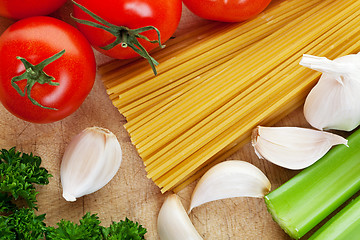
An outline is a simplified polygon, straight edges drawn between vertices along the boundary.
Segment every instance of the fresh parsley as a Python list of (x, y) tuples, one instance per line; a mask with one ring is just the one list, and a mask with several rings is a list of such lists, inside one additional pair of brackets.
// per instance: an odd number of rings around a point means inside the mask
[(2, 149), (0, 152), (0, 198), (3, 202), (0, 205), (2, 212), (8, 212), (14, 210), (14, 206), (11, 202), (11, 199), (17, 200), (21, 198), (26, 201), (29, 208), (37, 209), (36, 202), (36, 196), (38, 193), (33, 184), (46, 185), (49, 183), (49, 177), (52, 177), (44, 167), (40, 167), (42, 161), (40, 157), (16, 151), (14, 147), (9, 150)]

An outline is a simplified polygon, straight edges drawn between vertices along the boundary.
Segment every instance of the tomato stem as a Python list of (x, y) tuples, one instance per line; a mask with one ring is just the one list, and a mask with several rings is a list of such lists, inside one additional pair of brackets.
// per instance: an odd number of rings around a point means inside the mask
[[(166, 46), (161, 44), (161, 36), (160, 32), (156, 27), (152, 26), (148, 26), (136, 29), (130, 29), (124, 26), (118, 26), (110, 23), (95, 14), (83, 6), (72, 0), (73, 3), (99, 23), (94, 22), (86, 20), (75, 18), (72, 14), (71, 17), (78, 23), (93, 27), (99, 28), (110, 33), (115, 36), (115, 40), (111, 43), (101, 48), (105, 50), (109, 50), (116, 46), (120, 44), (124, 48), (129, 47), (142, 57), (147, 59), (155, 75), (157, 75), (156, 67), (155, 66), (159, 64), (155, 59), (151, 57), (145, 48), (139, 43), (138, 38), (143, 39), (151, 43), (158, 43), (161, 48), (163, 48)], [(145, 36), (140, 33), (151, 30), (157, 31), (158, 39), (156, 40), (150, 40)]]
[[(43, 69), (48, 65), (53, 62), (60, 58), (65, 52), (65, 50), (63, 50), (49, 58), (46, 59), (36, 65), (34, 65), (29, 62), (24, 58), (18, 56), (17, 58), (22, 62), (25, 68), (25, 72), (22, 74), (11, 79), (11, 84), (18, 93), (23, 97), (27, 94), (28, 99), (35, 105), (44, 108), (44, 109), (57, 110), (56, 108), (47, 107), (42, 105), (35, 100), (31, 96), (31, 92), (32, 88), (36, 83), (43, 84), (48, 84), (54, 86), (59, 86), (59, 82), (53, 82), (55, 78), (45, 73)], [(15, 82), (23, 80), (27, 80), (25, 87), (23, 92)]]
[(128, 47), (127, 40), (128, 42), (127, 33), (124, 31), (122, 31), (121, 34), (121, 40), (122, 38), (121, 42), (121, 46), (124, 48), (127, 48)]

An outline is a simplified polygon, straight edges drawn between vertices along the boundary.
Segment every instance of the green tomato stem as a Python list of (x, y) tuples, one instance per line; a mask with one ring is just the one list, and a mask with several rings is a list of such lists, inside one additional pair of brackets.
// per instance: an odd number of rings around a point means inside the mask
[[(145, 48), (139, 43), (138, 38), (143, 39), (151, 43), (157, 43), (162, 49), (166, 46), (161, 44), (161, 36), (160, 32), (156, 27), (152, 26), (148, 26), (136, 29), (130, 29), (124, 26), (118, 26), (110, 23), (95, 14), (85, 7), (72, 0), (72, 2), (82, 10), (89, 15), (95, 20), (102, 24), (86, 20), (76, 18), (71, 15), (71, 17), (77, 22), (89, 26), (98, 28), (108, 32), (115, 36), (115, 40), (111, 43), (105, 46), (100, 48), (105, 50), (109, 50), (116, 46), (120, 44), (124, 48), (129, 47), (142, 57), (147, 59), (155, 75), (157, 75), (156, 67), (155, 66), (159, 64), (155, 59), (151, 57)], [(158, 38), (157, 40), (150, 40), (145, 36), (141, 34), (146, 31), (150, 31), (153, 30), (157, 32)]]
[[(43, 69), (48, 65), (53, 62), (60, 58), (65, 52), (65, 50), (63, 50), (58, 53), (36, 65), (34, 65), (29, 62), (24, 58), (18, 56), (17, 58), (22, 62), (25, 68), (25, 72), (21, 75), (11, 78), (11, 84), (18, 93), (23, 97), (26, 95), (31, 102), (35, 105), (45, 109), (58, 110), (55, 108), (47, 107), (42, 105), (32, 98), (31, 93), (32, 87), (37, 83), (42, 84), (46, 84), (54, 86), (59, 86), (59, 82), (53, 82), (55, 78), (45, 73)], [(25, 87), (23, 92), (15, 82), (25, 80), (27, 81)]]

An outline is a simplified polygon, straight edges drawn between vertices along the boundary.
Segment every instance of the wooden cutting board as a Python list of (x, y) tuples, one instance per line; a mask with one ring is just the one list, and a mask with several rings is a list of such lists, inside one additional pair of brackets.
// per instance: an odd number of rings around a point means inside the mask
[[(162, 194), (156, 185), (146, 177), (144, 166), (134, 147), (131, 143), (128, 135), (123, 126), (125, 119), (112, 104), (100, 79), (98, 77), (92, 91), (80, 108), (73, 114), (61, 121), (49, 124), (36, 124), (25, 122), (12, 115), (0, 104), (0, 148), (9, 148), (16, 146), (18, 151), (31, 152), (42, 157), (44, 166), (53, 175), (48, 186), (37, 187), (40, 192), (38, 196), (39, 214), (46, 213), (47, 224), (54, 225), (61, 219), (67, 219), (77, 222), (86, 212), (97, 213), (104, 226), (108, 226), (112, 221), (120, 221), (127, 217), (142, 224), (148, 231), (146, 239), (158, 239), (156, 228), (157, 216), (160, 208), (167, 194)], [(123, 160), (119, 171), (109, 184), (95, 193), (81, 198), (73, 203), (66, 202), (62, 197), (62, 191), (59, 174), (60, 162), (65, 148), (73, 137), (87, 127), (98, 126), (108, 128), (118, 137), (123, 151)], [(235, 239), (254, 239), (273, 240), (290, 239), (272, 219), (266, 208), (263, 199), (245, 198), (232, 198), (234, 199), (221, 200), (206, 204), (193, 210), (190, 217), (197, 230), (207, 240)], [(251, 146), (248, 144), (230, 158), (247, 161), (261, 169), (269, 177), (273, 189), (275, 189), (298, 172), (284, 169), (257, 158)], [(182, 19), (176, 34), (180, 34), (190, 27), (195, 27), (203, 21), (184, 8)], [(302, 114), (302, 109), (299, 109), (277, 124), (284, 126), (308, 126)], [(71, 4), (69, 0), (66, 5), (51, 15), (74, 25), (69, 16), (71, 9)], [(190, 198), (195, 182), (178, 193), (185, 207), (189, 205)], [(15, 21), (0, 17), (0, 34)], [(98, 65), (111, 60), (96, 52)]]

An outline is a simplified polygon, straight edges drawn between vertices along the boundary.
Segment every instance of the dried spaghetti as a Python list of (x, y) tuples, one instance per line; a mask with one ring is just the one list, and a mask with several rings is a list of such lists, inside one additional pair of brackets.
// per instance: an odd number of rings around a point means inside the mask
[[(125, 64), (113, 63), (104, 66), (102, 70), (104, 82), (114, 104), (126, 117), (128, 121), (125, 127), (145, 164), (148, 175), (164, 192), (172, 189), (179, 190), (198, 177), (210, 166), (227, 158), (249, 140), (252, 129), (259, 124), (272, 124), (302, 104), (307, 93), (316, 82), (320, 74), (301, 67), (298, 63), (304, 53), (334, 58), (357, 51), (360, 46), (360, 29), (358, 25), (360, 18), (360, 2), (356, 0), (292, 0), (275, 2), (265, 12), (254, 19), (240, 24), (217, 24), (217, 31), (208, 26), (188, 34), (170, 48), (158, 52), (160, 57), (159, 75), (155, 77), (150, 75), (152, 69), (144, 70), (140, 61)], [(197, 34), (202, 35), (200, 40), (189, 40)], [(174, 47), (191, 41), (191, 46)]]

